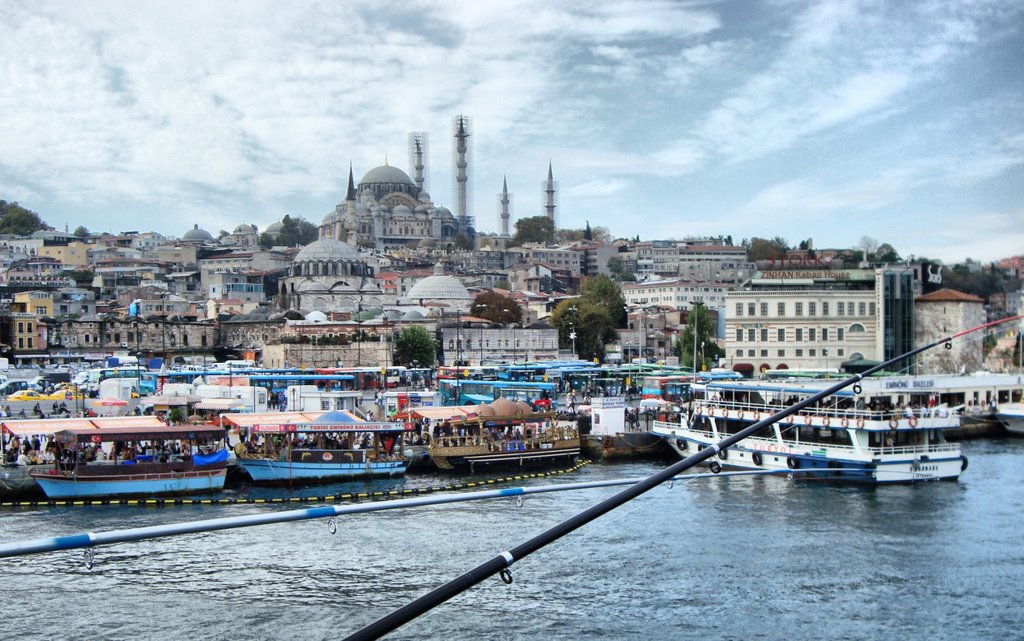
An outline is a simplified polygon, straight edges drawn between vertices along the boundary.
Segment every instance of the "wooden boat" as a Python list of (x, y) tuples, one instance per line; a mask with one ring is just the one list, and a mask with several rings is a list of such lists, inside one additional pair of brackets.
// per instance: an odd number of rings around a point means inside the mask
[(627, 418), (626, 398), (621, 397), (596, 397), (581, 415), (579, 419), (587, 429), (581, 429), (582, 449), (587, 456), (597, 460), (631, 459), (644, 458), (650, 459), (671, 456), (672, 452), (662, 437), (648, 430), (641, 430), (638, 422), (632, 425)]
[(501, 398), (489, 404), (479, 406), (476, 413), (462, 414), (434, 425), (434, 434), (430, 444), (430, 456), (437, 467), (444, 470), (476, 471), (483, 468), (489, 469), (503, 467), (522, 468), (574, 463), (580, 454), (580, 437), (575, 423), (557, 423), (553, 412), (533, 413), (525, 403), (518, 403)]
[[(217, 426), (153, 426), (147, 421), (141, 425), (104, 428), (88, 427), (67, 429), (55, 432), (53, 437), (59, 451), (57, 463), (45, 470), (34, 470), (32, 474), (48, 498), (84, 498), (138, 496), (220, 491), (224, 485), (228, 451), (223, 447), (224, 431)], [(115, 444), (111, 449), (104, 446), (111, 443)]]
[(316, 420), (301, 422), (278, 422), (255, 424), (247, 428), (240, 428), (240, 434), (247, 440), (235, 447), (238, 463), (255, 483), (313, 482), (345, 479), (400, 476), (404, 474), (409, 462), (402, 452), (402, 437), (405, 427), (401, 422), (365, 422), (347, 411), (324, 412)]

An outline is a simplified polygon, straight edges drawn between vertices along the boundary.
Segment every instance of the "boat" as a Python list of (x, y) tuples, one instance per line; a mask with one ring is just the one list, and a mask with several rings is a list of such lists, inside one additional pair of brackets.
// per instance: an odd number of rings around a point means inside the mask
[[(639, 459), (654, 459), (672, 455), (671, 451), (660, 436), (648, 430), (641, 430), (638, 420), (631, 425), (625, 397), (594, 397), (589, 406), (582, 406), (578, 409), (585, 428), (581, 430), (581, 445), (584, 453), (589, 457), (596, 460)], [(589, 430), (585, 429), (589, 423)], [(635, 415), (639, 419), (639, 413)]]
[(440, 470), (474, 472), (483, 469), (542, 467), (559, 464), (573, 465), (580, 455), (580, 441), (578, 429), (574, 422), (558, 422), (554, 412), (534, 412), (528, 404), (499, 398), (488, 404), (466, 407), (444, 408), (458, 413), (434, 425), (429, 450), (431, 460)]
[[(888, 377), (861, 381), (859, 390), (842, 390), (773, 424), (756, 436), (749, 437), (709, 459), (711, 466), (759, 470), (787, 470), (802, 477), (869, 484), (905, 483), (930, 480), (956, 480), (968, 465), (958, 443), (945, 441), (945, 432), (959, 427), (959, 416), (946, 405), (906, 404), (905, 389), (915, 389), (912, 381), (892, 386)], [(778, 382), (724, 381), (695, 386), (692, 400), (676, 421), (655, 421), (653, 429), (683, 458), (827, 388), (827, 381)]]
[(239, 465), (255, 483), (313, 482), (346, 479), (402, 476), (408, 467), (408, 458), (402, 454), (402, 436), (406, 426), (401, 422), (387, 422), (365, 421), (346, 410), (323, 412), (314, 420), (299, 422), (276, 421), (254, 424), (238, 431), (243, 440), (235, 449)]
[(224, 431), (217, 426), (153, 426), (146, 420), (135, 426), (103, 427), (77, 427), (54, 432), (53, 439), (58, 451), (57, 461), (46, 470), (33, 470), (31, 474), (48, 498), (89, 498), (170, 495), (200, 492), (215, 492), (223, 489), (226, 473), (227, 450), (223, 447)]
[(998, 406), (996, 410), (995, 415), (1005, 429), (1007, 433), (1020, 436), (1024, 436), (1024, 403), (1005, 403)]

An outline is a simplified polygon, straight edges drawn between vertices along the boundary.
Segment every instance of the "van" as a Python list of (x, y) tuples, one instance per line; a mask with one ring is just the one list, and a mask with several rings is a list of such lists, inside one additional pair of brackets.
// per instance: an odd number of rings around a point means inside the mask
[(4, 398), (9, 395), (19, 391), (29, 389), (29, 382), (24, 380), (11, 380), (0, 385), (0, 397)]

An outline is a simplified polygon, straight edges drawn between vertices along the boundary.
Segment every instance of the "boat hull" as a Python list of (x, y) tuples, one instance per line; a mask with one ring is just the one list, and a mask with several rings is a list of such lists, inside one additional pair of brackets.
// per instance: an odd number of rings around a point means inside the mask
[(175, 473), (135, 474), (118, 474), (107, 476), (80, 476), (57, 474), (35, 475), (35, 479), (48, 498), (64, 499), (110, 497), (168, 495), (207, 492), (217, 492), (223, 489), (227, 470), (221, 467), (216, 469)]
[(402, 476), (408, 467), (408, 460), (327, 463), (321, 462), (294, 462), (265, 459), (240, 459), (239, 464), (254, 482), (259, 483), (311, 482), (332, 480)]
[(562, 464), (573, 465), (580, 456), (580, 447), (578, 439), (561, 445), (547, 448), (519, 449), (513, 446), (499, 449), (482, 446), (431, 448), (431, 458), (441, 470), (474, 472), (483, 469), (495, 470), (502, 469), (542, 468)]
[(40, 497), (43, 493), (35, 478), (29, 473), (33, 470), (51, 469), (51, 465), (19, 466), (5, 466), (0, 469), (0, 500), (18, 499)]
[(619, 432), (621, 433), (603, 435), (597, 434), (584, 435), (581, 439), (583, 452), (589, 457), (598, 460), (631, 459), (655, 459), (670, 456), (672, 451), (661, 437), (651, 432)]

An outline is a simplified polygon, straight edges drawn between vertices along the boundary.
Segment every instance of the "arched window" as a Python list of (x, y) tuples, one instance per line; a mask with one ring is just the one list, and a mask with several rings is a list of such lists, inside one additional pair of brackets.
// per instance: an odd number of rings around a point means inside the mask
[(848, 333), (863, 333), (866, 331), (864, 326), (859, 323), (854, 323), (849, 326)]

